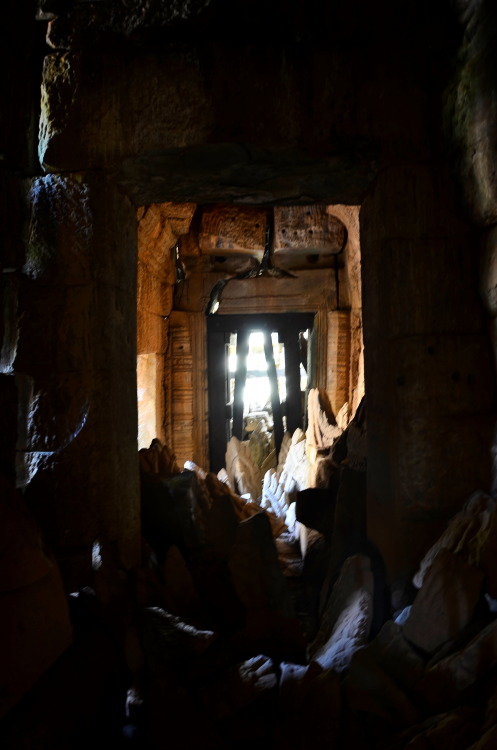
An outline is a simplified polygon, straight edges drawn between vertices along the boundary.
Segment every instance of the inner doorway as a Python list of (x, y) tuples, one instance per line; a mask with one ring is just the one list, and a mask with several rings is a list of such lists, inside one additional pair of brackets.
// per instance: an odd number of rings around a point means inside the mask
[(209, 442), (210, 471), (218, 472), (225, 464), (226, 445), (232, 436), (244, 439), (244, 421), (252, 409), (269, 412), (273, 427), (275, 447), (278, 453), (284, 431), (291, 432), (304, 425), (304, 406), (303, 390), (312, 386), (307, 343), (313, 328), (314, 313), (290, 313), (284, 314), (221, 315), (207, 317), (208, 361)]

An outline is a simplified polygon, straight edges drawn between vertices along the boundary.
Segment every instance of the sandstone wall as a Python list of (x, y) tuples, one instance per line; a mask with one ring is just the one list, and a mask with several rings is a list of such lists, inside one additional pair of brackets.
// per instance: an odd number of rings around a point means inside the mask
[(17, 310), (18, 339), (13, 364), (19, 391), (18, 485), (26, 487), (25, 497), (60, 560), (69, 589), (91, 581), (91, 554), (94, 541), (112, 549), (113, 566), (127, 569), (137, 562), (139, 520), (136, 445), (136, 217), (128, 200), (117, 192), (105, 177), (89, 174), (59, 176), (50, 175), (27, 182), (26, 202), (30, 212), (26, 235), (25, 260), (19, 279)]
[(371, 538), (381, 551), (391, 579), (407, 577), (409, 570), (437, 532), (438, 524), (454, 514), (476, 487), (488, 488), (490, 481), (490, 449), (495, 421), (495, 376), (491, 352), (478, 293), (477, 235), (459, 216), (450, 181), (441, 171), (418, 165), (405, 165), (385, 170), (361, 208), (364, 332), (368, 438), (368, 527)]

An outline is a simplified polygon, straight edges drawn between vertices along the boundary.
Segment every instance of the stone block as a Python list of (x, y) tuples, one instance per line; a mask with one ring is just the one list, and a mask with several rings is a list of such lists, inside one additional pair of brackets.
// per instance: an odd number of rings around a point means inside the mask
[(369, 643), (364, 649), (385, 673), (409, 695), (415, 695), (414, 690), (418, 682), (424, 677), (426, 661), (405, 637), (402, 628), (389, 619), (384, 625), (374, 640)]
[(469, 750), (469, 745), (479, 733), (481, 717), (481, 712), (476, 708), (468, 706), (463, 706), (454, 711), (434, 716), (396, 736), (388, 742), (388, 750), (404, 750), (407, 746), (411, 750), (426, 750), (426, 748), (439, 747), (450, 748), (450, 750)]
[[(401, 518), (427, 520), (427, 513), (446, 521), (459, 510), (463, 503), (477, 487), (489, 487), (491, 480), (491, 458), (489, 448), (495, 428), (495, 418), (491, 412), (456, 415), (434, 414), (432, 409), (429, 414), (420, 414), (417, 410), (408, 418), (406, 411), (401, 418), (389, 418), (383, 415), (381, 429), (388, 429), (389, 445), (396, 444), (399, 451), (397, 462), (392, 471), (391, 481), (396, 490), (397, 513)], [(434, 542), (429, 536), (429, 529), (420, 528), (422, 544), (417, 559), (412, 559), (411, 566), (416, 566), (425, 549)], [(374, 434), (369, 445), (376, 439)]]
[(188, 618), (198, 615), (198, 613), (203, 611), (203, 606), (198, 593), (195, 588), (191, 574), (187, 566), (185, 558), (177, 546), (173, 545), (169, 549), (166, 554), (163, 566), (164, 586), (164, 592), (166, 608), (172, 613), (178, 615)]
[(346, 699), (351, 710), (380, 720), (385, 723), (389, 730), (409, 726), (419, 721), (421, 717), (421, 712), (415, 703), (404, 691), (382, 668), (376, 661), (373, 654), (367, 649), (363, 649), (356, 652), (352, 660), (349, 672), (346, 676), (344, 682)]
[(229, 254), (234, 252), (255, 255), (261, 260), (265, 245), (266, 223), (266, 211), (258, 208), (234, 206), (216, 206), (204, 209), (202, 216), (199, 237), (199, 247), (205, 253), (220, 255)]
[(344, 224), (335, 216), (331, 214), (326, 206), (315, 205), (311, 206), (275, 206), (274, 211), (275, 234), (274, 243), (274, 253), (287, 252), (294, 254), (333, 254), (338, 253), (343, 249), (347, 234)]
[(152, 353), (164, 352), (168, 327), (167, 321), (163, 320), (160, 315), (143, 310), (138, 316), (137, 349), (139, 354)]
[(270, 522), (265, 513), (255, 515), (239, 524), (237, 528), (235, 543), (229, 559), (229, 568), (236, 591), (244, 606), (249, 610), (272, 612), (290, 616), (294, 613), (287, 592), (285, 581), (278, 562), (277, 550), (274, 542)]
[(46, 555), (39, 529), (28, 512), (20, 494), (15, 490), (13, 485), (0, 476), (0, 594), (31, 585), (50, 574), (53, 568), (53, 563)]
[(309, 656), (324, 669), (333, 669), (337, 672), (342, 672), (348, 668), (355, 652), (366, 644), (369, 634), (372, 619), (374, 584), (369, 558), (361, 555), (354, 555), (346, 560), (340, 572), (340, 576), (334, 586), (323, 614), (320, 627), (315, 639), (309, 647)]
[(440, 549), (445, 548), (461, 556), (468, 562), (480, 567), (482, 561), (478, 555), (478, 547), (483, 546), (478, 541), (478, 537), (485, 537), (484, 531), (489, 527), (495, 505), (495, 500), (483, 492), (476, 492), (468, 500), (461, 511), (450, 520), (445, 531), (423, 557), (418, 570), (413, 579), (413, 583), (418, 589), (422, 587), (424, 578)]
[[(84, 746), (105, 739), (112, 743), (116, 728), (121, 721), (125, 695), (122, 682), (122, 661), (115, 642), (110, 635), (97, 627), (76, 640), (45, 673), (22, 702), (3, 720), (0, 731), (0, 741), (3, 746), (18, 750), (29, 747), (47, 748)], [(45, 621), (48, 610), (41, 615), (39, 625)], [(54, 629), (53, 636), (58, 635)]]
[[(487, 334), (453, 335), (440, 336), (402, 338), (395, 345), (395, 356), (399, 364), (391, 373), (391, 386), (393, 394), (393, 408), (401, 414), (412, 408), (420, 414), (428, 410), (445, 416), (460, 415), (492, 411), (495, 404), (495, 387), (491, 372), (493, 355)], [(421, 370), (426, 376), (423, 380), (418, 376)]]
[[(64, 162), (66, 169), (80, 168), (111, 167), (124, 155), (181, 147), (193, 142), (200, 143), (209, 130), (211, 119), (211, 104), (204, 88), (199, 62), (188, 53), (170, 52), (165, 48), (159, 55), (122, 56), (117, 64), (115, 55), (103, 53), (86, 56), (76, 52), (56, 52), (47, 56), (44, 62), (42, 95), (44, 101), (39, 152), (41, 160), (47, 170), (55, 170)], [(128, 117), (122, 118), (118, 113), (124, 105)], [(110, 101), (108, 94), (109, 86), (115, 93)], [(149, 200), (136, 203), (141, 205), (158, 201)]]
[(29, 229), (27, 237), (24, 271), (31, 279), (38, 279), (44, 283), (55, 280), (71, 285), (89, 284), (92, 278), (91, 257), (91, 247), (95, 227), (91, 203), (91, 188), (89, 182), (77, 174), (67, 176), (50, 174), (33, 180), (27, 184), (27, 202), (29, 206)]
[(417, 647), (428, 653), (433, 653), (445, 643), (455, 638), (471, 620), (477, 603), (480, 597), (483, 583), (483, 572), (469, 565), (460, 557), (442, 547), (425, 577), (423, 586), (413, 603), (409, 616), (403, 627), (404, 636)]
[(144, 654), (147, 667), (151, 674), (158, 673), (174, 665), (181, 666), (203, 654), (211, 647), (218, 637), (212, 630), (201, 630), (159, 607), (149, 607), (142, 611), (139, 616), (138, 628), (140, 641)]
[(440, 710), (459, 703), (463, 694), (471, 688), (482, 682), (484, 677), (494, 668), (497, 661), (497, 622), (493, 621), (487, 625), (460, 649), (439, 661), (429, 668), (416, 686), (416, 693), (425, 704)]
[[(36, 682), (72, 642), (72, 626), (70, 622), (67, 602), (58, 570), (55, 563), (51, 560), (48, 572), (23, 586), (0, 593), (0, 606), (2, 613), (0, 628), (1, 657), (0, 662), (0, 717), (4, 716)], [(39, 569), (40, 575), (46, 563), (42, 561)]]
[(214, 716), (219, 720), (231, 715), (252, 704), (270, 691), (274, 691), (278, 684), (278, 680), (272, 660), (260, 654), (226, 671), (215, 681), (200, 688), (199, 693), (202, 702), (212, 716)]
[(493, 124), (494, 114), (497, 104), (497, 94), (493, 77), (487, 73), (493, 64), (493, 43), (488, 32), (488, 21), (483, 21), (480, 11), (474, 11), (472, 22), (473, 27), (460, 54), (463, 61), (453, 82), (447, 93), (445, 106), (446, 110), (446, 120), (451, 123), (448, 135), (453, 147), (453, 157), (456, 162), (462, 191), (466, 205), (474, 221), (481, 226), (488, 226), (497, 222), (497, 213), (495, 207), (497, 192), (497, 182), (493, 165), (497, 146)]
[(333, 531), (335, 510), (336, 490), (328, 489), (308, 488), (297, 493), (296, 506), (296, 517), (298, 521), (306, 526), (316, 530), (325, 536), (330, 537)]
[(322, 670), (314, 661), (305, 668), (283, 663), (281, 667), (280, 705), (279, 710), (281, 724), (279, 728), (280, 740), (278, 747), (287, 747), (293, 750), (304, 750), (308, 748), (324, 748), (329, 746), (340, 733), (342, 726), (344, 707), (340, 677), (332, 670)]

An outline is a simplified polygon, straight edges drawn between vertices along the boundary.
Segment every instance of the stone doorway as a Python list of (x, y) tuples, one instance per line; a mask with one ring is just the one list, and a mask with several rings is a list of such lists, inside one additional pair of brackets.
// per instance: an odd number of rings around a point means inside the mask
[[(285, 430), (292, 432), (298, 427), (303, 427), (305, 409), (301, 383), (301, 364), (307, 376), (306, 388), (310, 385), (311, 379), (309, 369), (310, 357), (302, 352), (300, 341), (302, 332), (311, 332), (314, 324), (314, 313), (239, 315), (211, 316), (207, 321), (208, 362), (209, 424), (209, 450), (211, 471), (217, 471), (224, 466), (226, 445), (232, 435), (242, 441), (249, 413), (265, 413), (272, 427), (275, 446), (277, 453)], [(259, 351), (258, 356), (250, 342), (254, 335), (260, 334)], [(258, 402), (250, 405), (247, 389), (250, 385), (254, 386), (253, 400)], [(281, 361), (277, 362), (273, 352), (281, 350)], [(263, 391), (264, 381), (267, 385), (267, 393)], [(268, 402), (267, 410), (264, 402)]]

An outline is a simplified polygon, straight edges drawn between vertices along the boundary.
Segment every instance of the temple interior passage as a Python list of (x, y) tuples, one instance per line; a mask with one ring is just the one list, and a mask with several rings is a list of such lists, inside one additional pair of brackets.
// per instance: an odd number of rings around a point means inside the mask
[(26, 0), (9, 8), (2, 54), (4, 74), (0, 95), (0, 746), (9, 750), (250, 750), (428, 750), (494, 750), (497, 745), (497, 9), (491, 0), (328, 0), (69, 0)]

